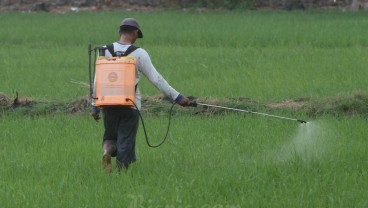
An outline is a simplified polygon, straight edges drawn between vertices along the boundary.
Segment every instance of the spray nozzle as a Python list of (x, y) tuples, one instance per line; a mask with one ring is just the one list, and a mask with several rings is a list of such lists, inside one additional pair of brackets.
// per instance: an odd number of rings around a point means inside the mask
[(301, 123), (305, 123), (306, 125), (307, 121), (301, 120), (300, 120), (296, 120)]

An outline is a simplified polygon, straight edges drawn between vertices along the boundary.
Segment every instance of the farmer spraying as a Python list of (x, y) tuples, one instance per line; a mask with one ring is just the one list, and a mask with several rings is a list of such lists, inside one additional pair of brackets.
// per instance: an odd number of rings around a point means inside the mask
[[(167, 96), (182, 106), (189, 106), (190, 102), (188, 98), (182, 95), (173, 88), (168, 83), (154, 67), (148, 54), (144, 49), (133, 46), (137, 38), (143, 38), (143, 34), (137, 21), (132, 18), (126, 18), (121, 22), (119, 31), (120, 39), (119, 41), (107, 46), (99, 53), (103, 53), (106, 59), (123, 56), (129, 56), (134, 60), (135, 68), (135, 74), (133, 77), (135, 86), (133, 86), (134, 90), (134, 106), (115, 104), (98, 105), (97, 102), (103, 102), (104, 97), (100, 98), (96, 95), (98, 85), (95, 80), (93, 92), (92, 109), (92, 116), (97, 122), (100, 118), (100, 110), (102, 110), (103, 116), (103, 120), (105, 129), (102, 144), (104, 153), (103, 154), (102, 162), (104, 169), (108, 172), (112, 172), (111, 157), (116, 157), (116, 165), (118, 170), (124, 169), (127, 170), (129, 165), (136, 161), (135, 145), (136, 141), (136, 137), (139, 121), (139, 113), (138, 111), (141, 107), (141, 95), (139, 87), (139, 81), (141, 74), (145, 75), (152, 84)], [(118, 74), (110, 73), (108, 78), (111, 82), (117, 80)], [(128, 101), (133, 99), (125, 99)]]

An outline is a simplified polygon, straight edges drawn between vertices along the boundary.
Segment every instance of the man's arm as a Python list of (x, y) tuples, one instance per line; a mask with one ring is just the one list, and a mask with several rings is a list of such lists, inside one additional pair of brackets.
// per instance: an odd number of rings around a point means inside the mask
[(183, 106), (188, 106), (189, 104), (189, 99), (182, 95), (173, 88), (168, 83), (159, 72), (155, 69), (147, 52), (143, 49), (137, 49), (136, 52), (138, 56), (138, 63), (137, 61), (138, 68), (147, 78), (152, 84), (167, 96), (169, 97), (176, 102)]

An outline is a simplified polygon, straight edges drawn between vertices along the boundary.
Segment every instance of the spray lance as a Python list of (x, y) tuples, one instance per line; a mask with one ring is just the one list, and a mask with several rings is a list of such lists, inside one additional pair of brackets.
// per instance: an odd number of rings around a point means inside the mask
[(221, 106), (208, 104), (196, 102), (195, 100), (191, 100), (191, 106), (193, 107), (197, 107), (198, 105), (208, 107), (218, 108), (227, 110), (236, 111), (253, 114), (260, 115), (277, 118), (282, 119), (283, 119), (300, 122), (301, 123), (307, 123), (307, 121), (302, 120), (298, 119), (285, 117), (281, 116), (274, 115), (263, 113), (251, 111), (240, 109), (232, 108)]
[[(191, 100), (190, 101), (190, 106), (193, 107), (197, 107), (198, 105), (208, 107), (220, 108), (222, 109), (236, 111), (266, 116), (271, 117), (288, 120), (295, 121), (302, 123), (307, 123), (307, 121), (302, 120), (298, 119), (285, 117), (274, 115), (263, 113), (251, 111), (240, 109), (226, 107), (222, 106), (200, 103), (193, 99)], [(166, 141), (171, 124), (171, 120), (173, 108), (174, 107), (176, 103), (173, 103), (170, 109), (169, 114), (168, 124), (165, 136), (163, 140), (158, 144), (156, 145), (152, 145), (149, 141), (146, 130), (143, 118), (139, 110), (138, 111), (139, 116), (140, 116), (145, 136), (146, 140), (148, 146), (154, 148), (160, 147)], [(127, 101), (131, 101), (137, 109), (139, 109), (138, 108), (134, 102), (128, 98), (127, 97)]]

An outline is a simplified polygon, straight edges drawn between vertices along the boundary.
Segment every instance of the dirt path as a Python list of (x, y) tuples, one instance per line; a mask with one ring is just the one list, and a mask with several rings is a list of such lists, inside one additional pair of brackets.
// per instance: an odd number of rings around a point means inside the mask
[[(204, 103), (259, 112), (268, 112), (287, 111), (292, 113), (305, 114), (311, 117), (315, 117), (326, 114), (337, 115), (359, 115), (368, 116), (368, 93), (358, 92), (344, 96), (339, 95), (320, 100), (314, 100), (309, 98), (289, 99), (277, 102), (262, 103), (249, 98), (229, 98), (220, 100), (205, 98), (196, 98), (196, 101)], [(61, 113), (74, 114), (89, 113), (91, 108), (88, 95), (86, 96), (69, 101), (45, 101), (37, 100), (27, 97), (15, 95), (13, 99), (0, 91), (0, 116), (6, 114), (11, 114), (15, 112), (19, 112), (24, 115), (45, 115)], [(155, 115), (167, 112), (171, 105), (168, 99), (158, 96), (142, 97), (142, 113), (151, 114)], [(222, 113), (226, 110), (215, 108), (199, 106), (195, 108), (176, 108), (176, 111), (186, 113), (209, 116)]]

